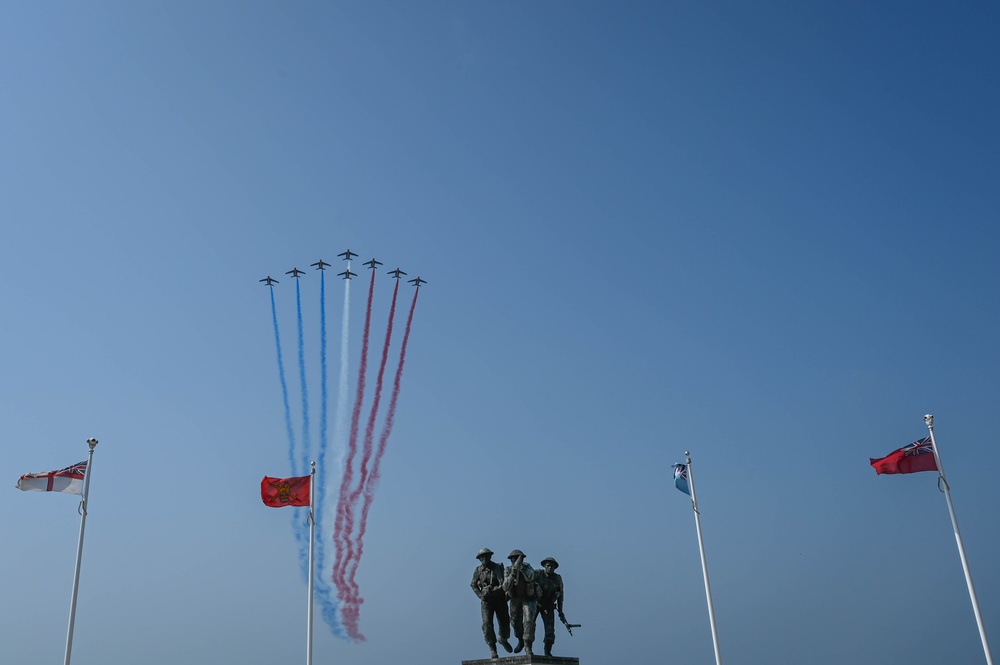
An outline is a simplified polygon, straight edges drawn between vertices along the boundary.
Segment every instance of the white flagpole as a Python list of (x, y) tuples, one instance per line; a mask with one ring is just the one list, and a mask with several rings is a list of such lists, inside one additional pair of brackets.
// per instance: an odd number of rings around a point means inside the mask
[(709, 577), (700, 521), (700, 512), (697, 505), (690, 453), (685, 451), (688, 482), (696, 524), (697, 534), (706, 593), (716, 664), (721, 665), (721, 657), (711, 590), (709, 581)]
[(932, 449), (939, 473), (939, 487), (945, 495), (965, 577), (986, 658), (987, 665), (993, 665), (993, 661), (971, 574), (950, 493), (950, 487), (946, 479), (942, 463), (935, 439), (933, 422), (935, 417), (931, 414), (926, 414), (924, 419), (930, 434)]
[(314, 460), (311, 464), (310, 479), (310, 500), (308, 520), (310, 527), (309, 535), (308, 576), (308, 597), (307, 620), (307, 650), (306, 665), (312, 665), (313, 625), (313, 581), (314, 575), (313, 571), (314, 565), (314, 533), (316, 521), (315, 516), (315, 493), (316, 463)]
[(76, 559), (74, 579), (71, 597), (71, 603), (65, 652), (64, 665), (70, 665), (77, 602), (86, 520), (88, 509), (89, 486), (91, 478), (93, 454), (98, 440), (90, 437), (87, 441), (89, 448), (89, 456), (85, 474), (83, 497), (79, 505), (78, 511), (81, 515), (81, 521)]

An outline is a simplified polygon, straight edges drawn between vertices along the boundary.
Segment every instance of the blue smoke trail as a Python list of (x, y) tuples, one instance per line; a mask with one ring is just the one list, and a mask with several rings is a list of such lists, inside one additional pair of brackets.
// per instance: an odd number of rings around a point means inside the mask
[[(289, 456), (290, 464), (293, 470), (292, 475), (296, 475), (296, 457), (295, 453), (296, 443), (292, 422), (288, 391), (281, 350), (280, 335), (273, 287), (270, 287), (270, 293), (273, 324), (275, 335), (277, 358), (285, 417), (286, 431), (289, 442)], [(294, 511), (292, 517), (293, 529), (299, 548), (300, 567), (304, 580), (307, 580), (308, 568), (308, 530), (303, 531), (299, 526), (299, 522), (304, 522), (304, 518), (300, 518), (298, 513), (304, 511)]]
[[(331, 582), (323, 573), (324, 567), (321, 563), (325, 557), (325, 548), (323, 544), (327, 537), (319, 527), (319, 537), (318, 548), (320, 565), (315, 597), (319, 602), (321, 614), (334, 636), (344, 638), (345, 634), (338, 617), (338, 604), (334, 598)], [(282, 354), (279, 327), (273, 285), (270, 289), (270, 295), (277, 359), (284, 411), (286, 430), (289, 443), (289, 460), (295, 476), (296, 458), (296, 440), (293, 427), (288, 391)], [(308, 511), (295, 510), (293, 514), (293, 528), (299, 548), (300, 568), (304, 582), (308, 579), (308, 524), (305, 520), (308, 516)], [(323, 377), (323, 395), (324, 415), (322, 428), (325, 428), (326, 388), (325, 333), (325, 303), (321, 308), (321, 325)], [(297, 291), (299, 327), (299, 353), (300, 369), (304, 375), (304, 359), (301, 318), (301, 307), (297, 282)], [(321, 462), (317, 474), (318, 490), (321, 496), (325, 495)], [(325, 453), (325, 435), (321, 433), (322, 438), (320, 451), (321, 455)], [(321, 297), (326, 298), (321, 281)], [(303, 399), (305, 405), (305, 386), (303, 378)], [(318, 501), (319, 506), (324, 506), (323, 501)], [(325, 511), (318, 511), (321, 518)]]
[(301, 474), (293, 464), (293, 475), (303, 475), (308, 472), (310, 451), (309, 428), (309, 419), (308, 396), (305, 367), (303, 325), (300, 289), (300, 283), (296, 278), (296, 293), (298, 336), (298, 357), (300, 376), (303, 428), (303, 443), (301, 452), (303, 465)]
[(295, 464), (294, 454), (295, 444), (295, 438), (292, 424), (288, 393), (282, 356), (279, 329), (275, 303), (274, 291), (273, 286), (270, 289), (270, 295), (277, 354), (277, 361), (283, 401), (286, 429), (289, 442), (289, 452), (290, 462), (294, 470)]
[[(308, 396), (305, 369), (304, 346), (304, 337), (301, 302), (300, 281), (296, 279), (297, 330), (298, 334), (298, 354), (302, 407), (303, 429), (303, 438), (300, 450), (302, 465), (302, 471), (298, 471), (293, 454), (292, 476), (305, 475), (308, 471), (310, 450)], [(308, 544), (309, 538), (308, 511), (295, 511), (292, 519), (294, 532), (299, 548), (299, 556), (300, 568), (304, 581), (308, 579)]]
[[(321, 271), (320, 308), (320, 346), (321, 368), (321, 412), (319, 437), (318, 466), (319, 472), (325, 475), (325, 461), (327, 442), (327, 406), (328, 402), (326, 316), (325, 307), (325, 271)], [(322, 505), (325, 494), (325, 480), (318, 486), (319, 505)]]

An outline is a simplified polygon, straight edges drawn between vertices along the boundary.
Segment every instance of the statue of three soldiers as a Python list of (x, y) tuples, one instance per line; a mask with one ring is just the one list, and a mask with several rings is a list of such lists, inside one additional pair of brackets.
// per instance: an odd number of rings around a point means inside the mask
[[(531, 657), (537, 615), (542, 614), (544, 629), (544, 655), (550, 656), (555, 639), (555, 613), (566, 623), (563, 607), (564, 593), (562, 577), (554, 572), (559, 564), (552, 556), (542, 560), (542, 570), (536, 571), (524, 561), (524, 553), (515, 548), (508, 557), (512, 564), (507, 567), (492, 561), (493, 551), (483, 547), (477, 554), (480, 564), (474, 572), (471, 587), (481, 601), (482, 629), (493, 659), (497, 658), (497, 637), (494, 627), (494, 615), (499, 625), (500, 637), (499, 643), (509, 652), (521, 653), (522, 649)], [(513, 648), (509, 640), (512, 625), (517, 643)]]

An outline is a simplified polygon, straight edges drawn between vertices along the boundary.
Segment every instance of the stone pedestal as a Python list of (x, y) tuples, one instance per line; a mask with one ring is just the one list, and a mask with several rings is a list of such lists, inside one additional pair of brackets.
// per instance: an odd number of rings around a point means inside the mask
[(579, 665), (579, 658), (573, 657), (550, 656), (536, 655), (529, 656), (521, 654), (516, 655), (504, 656), (497, 659), (486, 658), (484, 659), (462, 660), (462, 665)]

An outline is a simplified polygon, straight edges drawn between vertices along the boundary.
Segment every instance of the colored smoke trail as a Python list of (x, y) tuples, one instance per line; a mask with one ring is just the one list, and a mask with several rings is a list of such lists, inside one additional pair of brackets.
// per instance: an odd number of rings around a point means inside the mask
[[(317, 516), (317, 530), (320, 535), (317, 548), (318, 552), (319, 569), (323, 570), (323, 563), (326, 557), (325, 540), (323, 536), (327, 520), (325, 510), (323, 510), (328, 480), (331, 476), (326, 467), (327, 439), (328, 378), (325, 293), (325, 270), (320, 270), (321, 275), (320, 294), (320, 353), (321, 375), (321, 398), (320, 425), (317, 460), (317, 472), (319, 480), (316, 490), (317, 504), (316, 508)], [(321, 577), (320, 586), (326, 581)]]
[[(325, 271), (321, 271), (320, 304), (320, 350), (321, 372), (321, 402), (320, 425), (317, 457), (319, 472), (325, 474), (325, 460), (327, 444), (327, 422), (328, 388), (326, 318), (325, 295)], [(319, 496), (319, 503), (321, 507), (326, 483), (325, 478), (319, 484), (318, 492)]]
[(397, 279), (392, 299), (382, 354), (373, 395), (373, 401), (366, 427), (362, 460), (360, 466), (360, 479), (357, 489), (351, 492), (349, 499), (352, 513), (359, 497), (364, 489), (370, 473), (370, 463), (373, 453), (373, 445), (375, 424), (382, 394), (385, 370), (390, 349), (399, 282)]
[[(419, 286), (415, 293), (408, 316), (401, 346), (399, 361), (393, 384), (393, 388), (384, 425), (379, 440), (378, 448), (375, 454), (371, 473), (364, 488), (364, 499), (358, 524), (357, 545), (357, 552), (348, 575), (350, 582), (354, 583), (357, 567), (363, 552), (363, 541), (366, 531), (368, 516), (381, 473), (380, 469), (383, 456), (394, 425), (395, 413), (401, 386), (401, 380), (405, 363), (408, 343), (419, 290)], [(344, 622), (349, 633), (357, 631), (357, 611), (347, 613)]]
[[(329, 549), (327, 545), (337, 536), (332, 528), (330, 516), (334, 515), (337, 509), (336, 496), (332, 493), (327, 495), (325, 486), (340, 476), (340, 466), (343, 461), (344, 443), (346, 436), (346, 423), (349, 371), (350, 280), (345, 280), (345, 286), (341, 333), (341, 346), (337, 404), (334, 422), (333, 442), (336, 446), (332, 471), (325, 476), (329, 479), (320, 486), (320, 526), (318, 570), (319, 588), (323, 589), (322, 616), (336, 636), (343, 637), (343, 629), (337, 613), (338, 605), (335, 599), (331, 597), (333, 577), (332, 567), (329, 560)], [(322, 572), (330, 570), (329, 576)]]
[(346, 422), (348, 403), (349, 359), (350, 284), (351, 280), (345, 280), (345, 293), (342, 317), (340, 370), (338, 384), (338, 396), (334, 428), (334, 440), (337, 444), (337, 462), (338, 466), (342, 464), (346, 448), (345, 441), (347, 437)]
[[(336, 455), (335, 462), (338, 472), (343, 462), (343, 458), (345, 451), (345, 441), (347, 437), (346, 426), (349, 372), (349, 338), (350, 286), (351, 280), (345, 280), (345, 293), (342, 317), (341, 340), (340, 367), (338, 385), (338, 395), (334, 427), (334, 434), (333, 441), (336, 445)], [(326, 496), (326, 488), (323, 487), (323, 515), (335, 515), (337, 510), (337, 500), (333, 495)], [(327, 567), (326, 554), (326, 543), (338, 537), (334, 530), (327, 531), (329, 520), (323, 530), (324, 545), (322, 549), (324, 559), (320, 566), (324, 571)], [(334, 579), (331, 570), (330, 582)], [(342, 472), (335, 475), (340, 478)], [(335, 477), (331, 473), (330, 478)]]
[(303, 431), (302, 448), (300, 452), (302, 459), (302, 472), (298, 470), (293, 462), (292, 475), (307, 475), (309, 468), (310, 445), (309, 434), (309, 410), (304, 351), (304, 337), (299, 279), (296, 279), (297, 328), (298, 332), (298, 361), (299, 365), (302, 408), (302, 421)]
[(341, 601), (350, 598), (350, 588), (346, 583), (344, 572), (348, 562), (353, 555), (353, 550), (350, 535), (353, 530), (353, 519), (347, 499), (353, 480), (353, 467), (357, 452), (357, 436), (365, 386), (371, 315), (374, 287), (375, 272), (373, 271), (369, 289), (363, 333), (361, 355), (359, 366), (358, 380), (343, 477), (340, 488), (335, 530), (336, 558), (333, 575)]
[[(397, 279), (393, 293), (379, 369), (377, 375), (372, 404), (365, 432), (362, 459), (360, 463), (360, 475), (357, 488), (351, 491), (347, 501), (347, 511), (352, 517), (355, 513), (358, 500), (368, 481), (374, 445), (374, 430), (383, 388), (384, 376), (390, 348), (399, 283)], [(354, 572), (358, 568), (362, 544), (359, 538), (353, 536), (350, 547), (353, 555), (346, 559), (346, 567), (350, 572), (345, 577), (346, 587), (350, 589), (344, 600), (354, 605), (361, 603), (360, 590), (354, 578)], [(351, 537), (350, 530), (347, 536)]]
[(317, 461), (317, 481), (315, 514), (317, 518), (316, 530), (318, 533), (316, 542), (317, 566), (319, 573), (316, 577), (315, 597), (320, 607), (321, 615), (333, 634), (339, 637), (345, 636), (338, 617), (338, 604), (333, 596), (331, 583), (322, 572), (325, 568), (327, 553), (325, 534), (329, 522), (325, 508), (326, 488), (331, 475), (326, 467), (327, 441), (328, 378), (325, 291), (325, 271), (321, 270), (320, 297), (320, 353), (321, 375), (321, 409)]
[(282, 356), (278, 321), (276, 313), (276, 309), (273, 286), (270, 287), (270, 296), (276, 347), (278, 369), (283, 401), (286, 431), (289, 442), (289, 454), (290, 462), (293, 468), (295, 463), (294, 459), (295, 441), (295, 437), (292, 423), (287, 384), (285, 374)]
[[(309, 403), (305, 367), (304, 344), (304, 331), (302, 315), (300, 280), (296, 279), (296, 294), (298, 359), (300, 378), (300, 393), (302, 408), (302, 424), (303, 428), (302, 443), (299, 451), (302, 467), (297, 467), (293, 455), (292, 476), (306, 475), (309, 473), (309, 457), (311, 447), (309, 437)], [(308, 511), (294, 511), (293, 526), (299, 547), (300, 564), (304, 577), (308, 577), (308, 541), (309, 537), (308, 516)]]
[[(285, 417), (286, 431), (289, 442), (289, 458), (291, 466), (295, 469), (295, 451), (296, 445), (294, 431), (292, 424), (291, 412), (281, 348), (280, 337), (273, 286), (270, 286), (270, 294), (272, 317), (275, 337), (277, 360)], [(305, 523), (298, 516), (298, 511), (294, 511), (292, 517), (293, 531), (299, 546), (299, 556), (300, 568), (304, 578), (308, 575), (308, 531), (301, 528), (300, 522)]]

